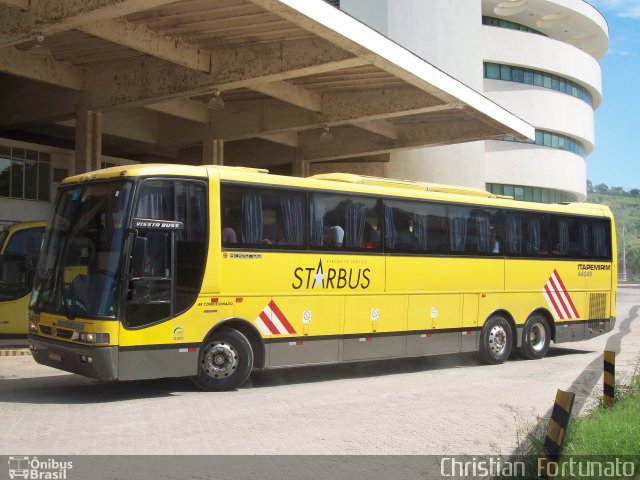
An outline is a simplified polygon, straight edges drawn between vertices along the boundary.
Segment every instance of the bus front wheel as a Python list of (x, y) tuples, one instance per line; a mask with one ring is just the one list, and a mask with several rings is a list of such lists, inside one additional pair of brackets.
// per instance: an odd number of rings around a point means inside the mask
[(511, 327), (507, 319), (499, 314), (488, 319), (485, 323), (480, 336), (479, 357), (484, 363), (491, 364), (499, 364), (504, 362), (510, 356), (513, 345), (513, 335)]
[(548, 352), (550, 345), (550, 328), (546, 319), (541, 314), (535, 314), (528, 318), (524, 326), (523, 331), (522, 345), (518, 349), (518, 353), (523, 357), (529, 359), (539, 359), (544, 357)]
[(212, 391), (222, 391), (235, 389), (243, 384), (247, 379), (251, 371), (253, 363), (253, 351), (247, 338), (240, 331), (224, 328), (212, 333), (204, 343), (199, 358), (198, 374), (192, 378), (193, 382), (203, 390)]

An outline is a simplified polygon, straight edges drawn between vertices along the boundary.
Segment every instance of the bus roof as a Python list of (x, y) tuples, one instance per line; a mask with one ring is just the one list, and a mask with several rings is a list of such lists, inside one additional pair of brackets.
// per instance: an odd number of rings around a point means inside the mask
[(112, 167), (69, 177), (63, 180), (63, 185), (94, 180), (122, 177), (153, 176), (175, 176), (206, 177), (211, 173), (223, 180), (273, 185), (356, 192), (368, 194), (376, 194), (459, 203), (469, 203), (549, 212), (566, 213), (571, 212), (585, 215), (612, 217), (609, 207), (603, 205), (587, 203), (546, 204), (515, 200), (511, 197), (493, 194), (479, 188), (438, 184), (418, 181), (385, 178), (343, 173), (332, 173), (316, 175), (306, 178), (268, 174), (268, 170), (258, 168), (206, 165), (150, 164), (137, 164)]

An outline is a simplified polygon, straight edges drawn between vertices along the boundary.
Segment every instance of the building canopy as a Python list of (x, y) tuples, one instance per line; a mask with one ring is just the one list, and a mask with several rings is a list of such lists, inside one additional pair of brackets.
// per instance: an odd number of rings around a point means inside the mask
[(101, 112), (102, 153), (137, 160), (159, 160), (199, 163), (203, 142), (223, 139), (226, 163), (269, 167), (297, 161), (323, 161), (376, 155), (398, 150), (512, 136), (526, 141), (534, 136), (533, 127), (382, 35), (321, 0), (0, 0), (0, 137), (73, 148), (78, 112)]

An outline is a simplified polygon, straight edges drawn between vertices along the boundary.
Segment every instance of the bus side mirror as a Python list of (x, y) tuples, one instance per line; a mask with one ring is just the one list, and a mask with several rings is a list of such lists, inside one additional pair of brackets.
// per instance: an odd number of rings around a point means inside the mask
[(148, 245), (147, 238), (141, 237), (135, 237), (133, 248), (132, 257), (132, 273), (137, 274), (144, 274), (147, 262), (147, 255)]

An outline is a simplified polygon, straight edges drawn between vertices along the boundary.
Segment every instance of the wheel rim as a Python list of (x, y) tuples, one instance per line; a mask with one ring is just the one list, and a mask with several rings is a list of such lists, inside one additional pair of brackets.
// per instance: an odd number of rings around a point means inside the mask
[(504, 352), (507, 347), (507, 332), (502, 326), (496, 325), (490, 330), (489, 335), (489, 346), (492, 353), (498, 356)]
[(534, 351), (539, 352), (543, 351), (546, 343), (546, 332), (544, 327), (541, 323), (537, 323), (533, 325), (531, 332), (530, 341), (531, 346)]
[(233, 373), (237, 368), (239, 363), (239, 357), (236, 349), (228, 343), (220, 342), (214, 342), (207, 350), (202, 360), (202, 367), (204, 372), (210, 377), (215, 378), (227, 377)]

